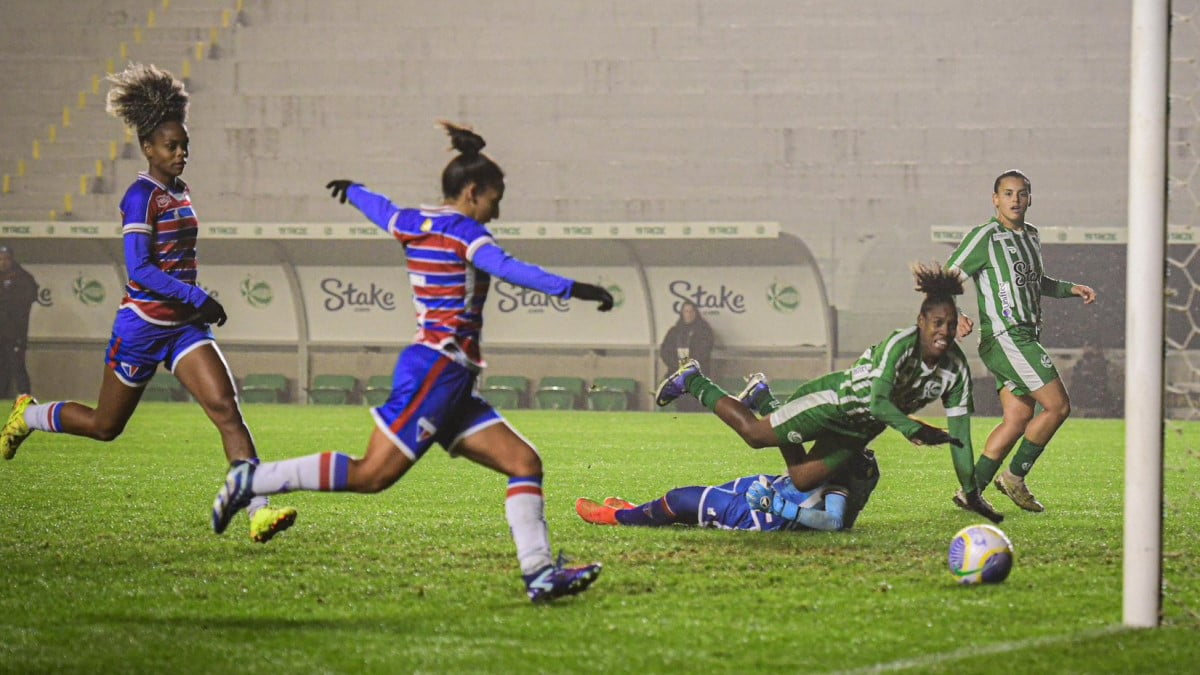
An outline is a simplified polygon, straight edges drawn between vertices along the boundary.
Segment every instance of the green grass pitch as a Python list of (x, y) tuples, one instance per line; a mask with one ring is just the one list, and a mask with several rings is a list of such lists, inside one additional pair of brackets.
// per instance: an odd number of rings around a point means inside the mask
[[(552, 672), (556, 673), (913, 671), (918, 672), (1193, 672), (1200, 661), (1200, 548), (1195, 537), (1199, 524), (1200, 424), (1170, 427), (1168, 438), (1164, 627), (1153, 631), (1121, 629), (1123, 427), (1120, 421), (1071, 419), (1043, 457), (1029, 483), (1048, 508), (1045, 514), (1025, 514), (992, 490), (988, 494), (1008, 518), (1001, 526), (1014, 542), (1017, 563), (1008, 581), (995, 587), (958, 587), (946, 570), (945, 551), (953, 532), (980, 519), (954, 508), (949, 499), (956, 486), (947, 450), (912, 447), (891, 431), (875, 441), (883, 479), (853, 533), (752, 533), (689, 529), (604, 528), (582, 523), (572, 510), (575, 498), (617, 495), (640, 503), (679, 485), (717, 483), (737, 476), (783, 469), (775, 450), (750, 451), (711, 415), (513, 411), (507, 417), (543, 452), (548, 515), (554, 545), (581, 561), (602, 560), (605, 572), (588, 593), (540, 608), (526, 601), (503, 511), (504, 477), (435, 449), (398, 484), (378, 495), (296, 493), (274, 499), (301, 509), (296, 527), (265, 546), (250, 543), (244, 515), (220, 538), (209, 529), (209, 507), (225, 471), (217, 434), (194, 404), (144, 404), (120, 439), (109, 444), (39, 433), (30, 438), (14, 461), (0, 464), (0, 672)], [(266, 460), (334, 449), (360, 456), (372, 426), (366, 410), (354, 407), (247, 406), (246, 414)], [(977, 448), (995, 420), (984, 419), (974, 425)]]

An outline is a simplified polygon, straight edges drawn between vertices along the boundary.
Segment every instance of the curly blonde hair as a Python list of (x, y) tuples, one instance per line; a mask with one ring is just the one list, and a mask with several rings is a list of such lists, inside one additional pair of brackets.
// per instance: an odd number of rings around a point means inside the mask
[(140, 141), (144, 141), (164, 122), (175, 121), (185, 125), (188, 110), (189, 96), (182, 81), (174, 77), (171, 73), (152, 64), (131, 64), (123, 71), (109, 75), (107, 79), (114, 86), (108, 91), (106, 109), (108, 113), (120, 119), (128, 126), (134, 128)]

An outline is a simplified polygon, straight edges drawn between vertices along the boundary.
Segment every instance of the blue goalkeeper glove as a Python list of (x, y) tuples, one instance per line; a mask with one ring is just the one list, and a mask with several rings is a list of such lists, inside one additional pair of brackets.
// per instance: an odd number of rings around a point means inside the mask
[(762, 479), (751, 484), (746, 493), (746, 500), (751, 508), (760, 512), (769, 513), (790, 521), (796, 521), (800, 509), (799, 505), (784, 498), (769, 484)]

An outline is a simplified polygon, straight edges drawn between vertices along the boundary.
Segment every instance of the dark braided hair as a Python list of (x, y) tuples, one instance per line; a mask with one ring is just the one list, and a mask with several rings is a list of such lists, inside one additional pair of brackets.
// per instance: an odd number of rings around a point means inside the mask
[(182, 81), (178, 80), (169, 72), (151, 64), (130, 64), (124, 71), (109, 75), (106, 79), (114, 85), (108, 92), (106, 109), (109, 114), (119, 118), (128, 126), (134, 128), (140, 142), (147, 140), (162, 123), (173, 121), (186, 124), (189, 96)]
[(458, 197), (468, 184), (474, 183), (479, 191), (492, 187), (503, 192), (504, 186), (504, 171), (490, 158), (481, 152), (486, 145), (484, 139), (470, 128), (443, 120), (440, 124), (450, 136), (453, 150), (461, 153), (448, 163), (442, 174), (442, 188), (444, 198), (451, 199)]
[(938, 263), (927, 264), (917, 263), (912, 266), (912, 270), (916, 284), (915, 290), (925, 294), (919, 313), (923, 315), (934, 306), (949, 305), (956, 308), (956, 302), (953, 296), (960, 295), (964, 292), (962, 275), (956, 270), (944, 268)]

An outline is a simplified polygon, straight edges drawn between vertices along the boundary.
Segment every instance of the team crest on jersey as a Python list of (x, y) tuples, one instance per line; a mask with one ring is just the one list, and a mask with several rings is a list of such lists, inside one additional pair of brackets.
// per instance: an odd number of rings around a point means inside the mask
[(1040, 359), (1042, 366), (1049, 369), (1052, 365), (1051, 357), (1047, 354), (1042, 354)]
[(424, 222), (421, 224), (420, 229), (423, 232), (427, 233), (431, 231), (433, 226), (432, 219), (426, 218)]
[(803, 442), (803, 436), (798, 432), (794, 431), (790, 431), (787, 435), (788, 441), (792, 443), (799, 444)]
[(171, 200), (167, 195), (161, 194), (156, 197), (155, 201), (158, 208), (163, 209), (169, 206)]
[(431, 423), (428, 419), (422, 417), (417, 419), (417, 423), (419, 428), (417, 438), (419, 442), (424, 442), (436, 434), (437, 430), (436, 426)]
[(942, 390), (946, 388), (946, 385), (940, 380), (931, 380), (925, 383), (925, 398), (933, 399), (942, 395)]

